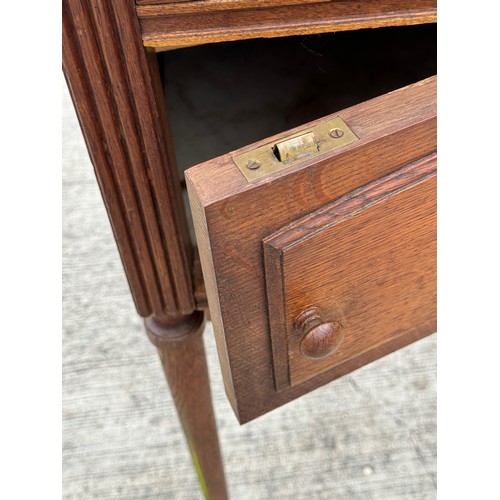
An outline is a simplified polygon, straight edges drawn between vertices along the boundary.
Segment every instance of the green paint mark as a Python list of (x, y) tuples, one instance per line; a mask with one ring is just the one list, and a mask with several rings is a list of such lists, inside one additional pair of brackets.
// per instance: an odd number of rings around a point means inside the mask
[(209, 500), (208, 490), (198, 456), (195, 450), (189, 442), (189, 447), (194, 465), (198, 478), (201, 487), (204, 495), (207, 500)]

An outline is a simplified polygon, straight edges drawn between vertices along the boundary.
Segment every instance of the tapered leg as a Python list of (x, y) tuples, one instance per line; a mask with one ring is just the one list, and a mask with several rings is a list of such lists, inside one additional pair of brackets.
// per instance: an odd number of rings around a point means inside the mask
[(138, 313), (145, 318), (149, 336), (158, 349), (201, 484), (208, 498), (218, 500), (227, 498), (221, 458), (212, 406), (202, 335), (204, 321), (203, 312), (197, 312), (192, 279), (193, 252), (182, 202), (182, 191), (163, 110), (165, 106), (154, 56), (147, 53), (142, 43), (141, 31), (133, 0), (63, 0), (63, 68), (92, 161)]
[(180, 319), (161, 322), (151, 316), (145, 320), (148, 336), (158, 350), (171, 393), (182, 425), (200, 483), (206, 498), (213, 500), (223, 500), (228, 498), (212, 403), (204, 345), (202, 335), (205, 321), (203, 312), (197, 311), (191, 315), (182, 317)]

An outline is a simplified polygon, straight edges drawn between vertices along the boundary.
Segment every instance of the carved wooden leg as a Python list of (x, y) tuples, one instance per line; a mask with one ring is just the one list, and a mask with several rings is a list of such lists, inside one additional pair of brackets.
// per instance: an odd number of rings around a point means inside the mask
[(157, 347), (168, 383), (188, 444), (204, 495), (211, 500), (223, 500), (228, 498), (212, 403), (204, 346), (202, 335), (205, 322), (203, 312), (198, 311), (189, 316), (184, 316), (174, 320), (160, 321), (152, 317), (146, 319), (145, 323), (148, 335), (153, 344)]
[(143, 46), (134, 0), (63, 0), (63, 68), (95, 170), (138, 313), (146, 319), (149, 336), (158, 347), (164, 368), (202, 485), (210, 499), (223, 499), (227, 497), (212, 405), (202, 337), (204, 318), (202, 312), (197, 312), (192, 280), (193, 252), (182, 202), (182, 190), (163, 113), (164, 104), (154, 58)]

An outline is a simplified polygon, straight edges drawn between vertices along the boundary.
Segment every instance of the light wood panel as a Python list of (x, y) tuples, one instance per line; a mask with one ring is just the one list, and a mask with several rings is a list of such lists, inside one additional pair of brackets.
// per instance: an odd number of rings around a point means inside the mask
[[(264, 240), (266, 279), (276, 384), (278, 389), (303, 382), (394, 339), (414, 329), (419, 330), (422, 336), (436, 331), (436, 154), (432, 154), (351, 193), (286, 227)], [(304, 334), (296, 328), (296, 318), (310, 307), (316, 307), (325, 326), (336, 323), (341, 337), (333, 329), (332, 342), (340, 338), (340, 343), (333, 353), (311, 359), (300, 352)], [(323, 340), (331, 332), (324, 327), (314, 338), (314, 352), (329, 351)]]
[[(247, 182), (232, 159), (235, 152), (187, 170), (186, 177), (205, 282), (227, 393), (240, 422), (246, 422), (359, 366), (360, 359), (353, 359), (308, 381), (279, 392), (275, 389), (262, 249), (262, 241), (273, 232), (351, 192), (433, 152), (436, 148), (436, 79), (431, 78), (347, 109), (331, 116), (340, 116), (359, 138), (357, 142), (323, 156), (308, 160), (256, 181)], [(409, 332), (390, 345), (379, 346), (363, 356), (363, 364), (418, 338), (418, 333)], [(238, 150), (244, 152), (312, 126), (314, 122)]]

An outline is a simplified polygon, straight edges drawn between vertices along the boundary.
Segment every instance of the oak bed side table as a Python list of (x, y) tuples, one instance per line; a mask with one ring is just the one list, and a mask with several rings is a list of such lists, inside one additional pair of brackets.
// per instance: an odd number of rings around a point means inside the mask
[(377, 0), (369, 1), (289, 0), (135, 0), (63, 0), (63, 67), (138, 313), (145, 319), (147, 335), (158, 351), (205, 497), (215, 499), (228, 498), (211, 399), (202, 335), (209, 306), (227, 395), (240, 423), (247, 422), (367, 363), (436, 331), (435, 287), (436, 81), (432, 77), (283, 132), (189, 169), (185, 177), (196, 234), (196, 246), (192, 243), (166, 110), (157, 52), (219, 42), (431, 23), (437, 21), (435, 1)]

